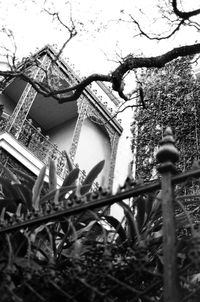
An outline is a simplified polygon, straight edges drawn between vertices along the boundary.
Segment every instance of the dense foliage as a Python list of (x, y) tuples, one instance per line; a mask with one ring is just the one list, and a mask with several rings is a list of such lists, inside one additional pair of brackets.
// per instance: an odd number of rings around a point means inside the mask
[(140, 79), (144, 84), (145, 100), (147, 108), (146, 110), (141, 109), (137, 110), (135, 121), (133, 122), (132, 129), (134, 135), (133, 142), (133, 150), (135, 147), (137, 151), (136, 162), (136, 167), (137, 175), (145, 179), (150, 179), (155, 176), (155, 153), (163, 132), (167, 126), (172, 127), (176, 141), (176, 146), (180, 152), (180, 157), (178, 166), (179, 170), (183, 171), (191, 167), (192, 161), (199, 159), (200, 106), (200, 89), (198, 80), (195, 79), (191, 63), (192, 57), (180, 58), (168, 64), (162, 69), (144, 70)]
[[(55, 221), (41, 222), (39, 226), (27, 226), (18, 231), (14, 231), (1, 234), (0, 239), (1, 250), (0, 255), (0, 293), (2, 302), (14, 301), (19, 302), (34, 301), (44, 301), (49, 302), (57, 300), (64, 301), (100, 301), (104, 302), (139, 301), (160, 301), (163, 293), (163, 254), (162, 245), (163, 237), (160, 193), (156, 191), (151, 193), (138, 196), (129, 200), (129, 205), (122, 200), (119, 204), (125, 212), (121, 222), (112, 216), (107, 215), (105, 209), (84, 212), (67, 218), (63, 217)], [(71, 202), (79, 194), (86, 197), (93, 181), (103, 168), (103, 162), (98, 163), (90, 172), (81, 187), (76, 183), (78, 175), (78, 168), (73, 169), (66, 177), (61, 190), (55, 188), (56, 171), (54, 163), (50, 160), (49, 171), (49, 192), (42, 193), (45, 174), (45, 166), (41, 171), (38, 177), (35, 181), (22, 172), (15, 170), (15, 174), (1, 165), (6, 177), (1, 177), (2, 195), (0, 201), (0, 224), (4, 227), (23, 220), (27, 214), (32, 219), (42, 215), (42, 208), (54, 213), (62, 209), (62, 204)], [(199, 236), (194, 229), (193, 221), (193, 214), (197, 212), (198, 206), (190, 213), (185, 210), (179, 199), (180, 211), (176, 214), (177, 232), (178, 230), (177, 260), (181, 283), (181, 292), (186, 295), (184, 301), (198, 301), (199, 290), (197, 281), (200, 263), (199, 250)], [(133, 181), (128, 177), (121, 190), (130, 190)], [(184, 237), (180, 233), (184, 231)]]

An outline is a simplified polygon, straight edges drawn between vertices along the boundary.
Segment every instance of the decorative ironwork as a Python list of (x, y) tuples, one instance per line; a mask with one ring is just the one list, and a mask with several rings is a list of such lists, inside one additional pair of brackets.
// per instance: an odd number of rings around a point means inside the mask
[(60, 177), (64, 178), (68, 171), (67, 161), (63, 153), (58, 150), (58, 146), (54, 144), (51, 143), (50, 140), (49, 136), (44, 136), (42, 133), (40, 128), (35, 128), (32, 123), (31, 119), (27, 120), (25, 120), (24, 124), (20, 133), (19, 132), (19, 136), (18, 140), (24, 145), (45, 164), (47, 164), (50, 157), (51, 158), (56, 161), (57, 169), (57, 173)]
[[(7, 125), (6, 129), (7, 131), (12, 133), (17, 139), (19, 135), (19, 134), (31, 107), (34, 101), (37, 94), (36, 90), (28, 83), (25, 88), (15, 108), (8, 124)], [(50, 65), (51, 61), (52, 60), (48, 57), (50, 56), (45, 55), (42, 61), (41, 66), (36, 69), (32, 78), (40, 82), (44, 79), (45, 75), (44, 69), (45, 70), (47, 70)]]
[(112, 188), (114, 176), (115, 163), (116, 161), (117, 150), (119, 139), (119, 135), (102, 115), (90, 104), (88, 106), (87, 113), (87, 117), (93, 122), (103, 126), (106, 130), (109, 136), (111, 147), (110, 166), (108, 180), (108, 188)]
[(113, 184), (114, 177), (114, 173), (116, 161), (117, 150), (118, 146), (119, 138), (118, 132), (117, 134), (116, 132), (112, 139), (111, 145), (111, 149), (110, 164), (109, 172), (108, 183), (108, 188), (111, 189)]
[(0, 117), (0, 131), (4, 131), (6, 128), (8, 121), (9, 116), (5, 116), (3, 113), (3, 116)]
[(119, 138), (118, 134), (100, 113), (83, 97), (82, 97), (77, 101), (79, 115), (73, 136), (71, 148), (69, 153), (72, 160), (74, 160), (78, 144), (83, 123), (86, 117), (88, 117), (91, 121), (95, 123), (103, 126), (106, 130), (109, 136), (111, 146), (110, 167), (108, 181), (108, 187), (111, 188), (113, 183), (116, 157)]
[(174, 210), (173, 189), (172, 184), (172, 176), (176, 171), (174, 164), (179, 158), (179, 153), (174, 144), (174, 137), (173, 139), (171, 128), (168, 127), (165, 132), (163, 138), (161, 142), (161, 146), (158, 151), (156, 157), (160, 164), (158, 170), (161, 175), (161, 193), (162, 205), (163, 227), (163, 250), (164, 272), (164, 302), (171, 301), (177, 302), (181, 300), (178, 294), (177, 273), (177, 266), (176, 243), (175, 213)]
[[(67, 201), (60, 204), (59, 210), (55, 210), (54, 204), (51, 204), (51, 208), (49, 208), (49, 213), (43, 212), (37, 213), (33, 212), (28, 215), (30, 216), (22, 216), (19, 223), (19, 219), (13, 220), (10, 226), (6, 219), (0, 226), (0, 234), (33, 226), (37, 226), (51, 221), (55, 221), (60, 219), (63, 217), (68, 217), (82, 212), (89, 209), (92, 210), (96, 208), (101, 208), (121, 201), (129, 198), (136, 197), (142, 194), (153, 192), (161, 189), (161, 184), (160, 180), (155, 181), (152, 183), (148, 183), (143, 185), (139, 184), (137, 185), (135, 181), (127, 178), (123, 186), (121, 186), (116, 194), (111, 195), (109, 191), (104, 191), (101, 187), (96, 191), (89, 195), (88, 198), (83, 197), (77, 198), (76, 197), (68, 203)], [(192, 170), (178, 175), (172, 176), (171, 181), (172, 185), (178, 184), (183, 182), (189, 178), (193, 177), (197, 178), (200, 177), (200, 167), (196, 170)]]
[(75, 129), (73, 134), (72, 143), (69, 154), (73, 162), (76, 154), (76, 153), (79, 140), (81, 131), (83, 124), (84, 121), (87, 115), (88, 105), (88, 103), (84, 97), (80, 97), (77, 103), (78, 107), (78, 111), (79, 115), (76, 124)]
[(82, 184), (86, 177), (86, 171), (84, 170), (82, 170), (82, 173), (80, 177), (79, 176), (79, 180), (80, 184)]
[[(31, 119), (25, 121), (20, 132), (18, 137), (18, 141), (26, 147), (41, 161), (45, 164), (48, 164), (49, 158), (51, 158), (56, 161), (57, 175), (64, 179), (65, 176), (69, 173), (67, 161), (64, 152), (59, 150), (57, 145), (50, 142), (50, 136), (43, 136), (41, 129), (34, 127), (33, 123)], [(0, 130), (6, 130), (6, 124), (10, 119), (7, 117), (3, 119), (2, 127)], [(80, 171), (80, 182), (85, 179), (85, 171)], [(98, 188), (97, 182), (92, 185), (92, 191)], [(74, 168), (78, 164), (74, 164)], [(2, 159), (1, 163), (4, 160)]]
[[(73, 85), (74, 84), (74, 80), (71, 78), (69, 74), (63, 73), (57, 65), (57, 64), (54, 63), (53, 65), (52, 63), (48, 70), (48, 76), (47, 80), (48, 82), (47, 84), (52, 87), (52, 89), (58, 90), (59, 89), (61, 90), (68, 87), (69, 85)], [(68, 92), (66, 93), (58, 95), (61, 97), (65, 97), (68, 96), (72, 94), (72, 92)]]
[(113, 128), (108, 121), (104, 118), (102, 114), (101, 115), (93, 105), (88, 102), (87, 115), (88, 118), (95, 123), (100, 125), (104, 127), (106, 130), (109, 136), (111, 144), (112, 144), (113, 137), (115, 133), (114, 129)]

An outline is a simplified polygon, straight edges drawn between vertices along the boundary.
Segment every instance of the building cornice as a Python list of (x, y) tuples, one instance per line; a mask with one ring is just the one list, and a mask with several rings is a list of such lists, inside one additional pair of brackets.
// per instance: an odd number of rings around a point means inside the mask
[(101, 103), (92, 91), (88, 88), (86, 88), (84, 92), (84, 94), (97, 111), (100, 113), (106, 122), (107, 124), (108, 122), (111, 127), (112, 125), (113, 130), (117, 132), (120, 136), (123, 130), (122, 126), (119, 123), (111, 114), (107, 108)]
[[(105, 105), (100, 102), (98, 98), (92, 90), (88, 87), (86, 87), (83, 93), (83, 94), (103, 117), (106, 121), (108, 123), (109, 123), (120, 136), (123, 130), (123, 129), (119, 122), (116, 118), (112, 116), (110, 112)], [(71, 75), (72, 79), (74, 82), (74, 84), (80, 83), (81, 81), (80, 77), (76, 74), (70, 66), (61, 58), (58, 58), (60, 59), (56, 61), (57, 66), (68, 76)], [(40, 53), (46, 53), (50, 55), (53, 60), (56, 55), (56, 52), (52, 47), (48, 45), (41, 50)], [(104, 91), (108, 97), (112, 100), (109, 94), (104, 90)], [(104, 89), (97, 83), (102, 90)]]

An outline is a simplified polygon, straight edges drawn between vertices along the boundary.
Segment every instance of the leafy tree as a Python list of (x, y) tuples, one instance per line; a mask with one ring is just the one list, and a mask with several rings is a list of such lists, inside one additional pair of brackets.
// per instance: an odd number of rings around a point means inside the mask
[(169, 124), (175, 132), (176, 145), (180, 153), (180, 159), (178, 167), (182, 171), (191, 167), (193, 161), (199, 159), (199, 136), (200, 122), (199, 118), (200, 110), (199, 98), (200, 94), (199, 83), (194, 76), (191, 63), (191, 56), (184, 58), (180, 58), (168, 64), (162, 69), (150, 69), (145, 71), (141, 76), (141, 80), (144, 84), (145, 95), (147, 106), (146, 110), (137, 109), (135, 120), (133, 124), (132, 130), (134, 134), (133, 147), (137, 149), (136, 161), (137, 173), (141, 178), (150, 179), (153, 175), (153, 169), (155, 166), (155, 151), (164, 130)]

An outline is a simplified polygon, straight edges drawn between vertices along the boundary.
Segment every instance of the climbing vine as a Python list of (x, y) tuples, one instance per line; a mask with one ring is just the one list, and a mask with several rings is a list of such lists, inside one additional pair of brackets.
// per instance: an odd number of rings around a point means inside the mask
[(179, 58), (168, 64), (163, 68), (159, 69), (155, 69), (143, 70), (140, 79), (144, 86), (144, 90), (147, 109), (137, 109), (134, 120), (132, 124), (132, 130), (133, 136), (132, 147), (136, 154), (136, 172), (137, 176), (147, 180), (152, 179), (155, 175), (156, 170), (155, 153), (163, 132), (167, 126), (171, 126), (173, 130), (176, 141), (176, 145), (180, 153), (180, 157), (178, 165), (178, 169), (183, 171), (191, 167), (193, 161), (200, 158), (199, 142), (200, 138), (200, 82), (195, 78), (191, 62), (193, 58), (188, 57), (186, 58)]

